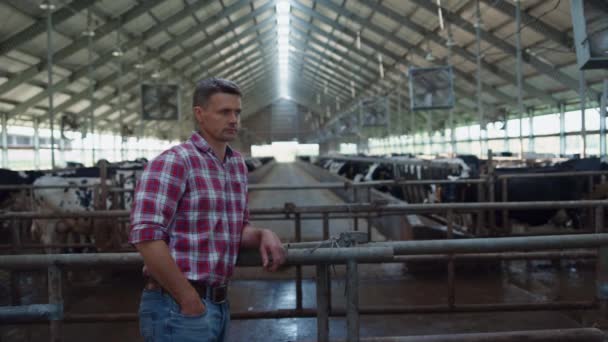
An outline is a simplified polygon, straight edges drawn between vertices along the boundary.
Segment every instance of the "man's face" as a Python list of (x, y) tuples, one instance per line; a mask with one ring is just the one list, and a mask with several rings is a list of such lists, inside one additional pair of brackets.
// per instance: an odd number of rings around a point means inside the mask
[(201, 132), (207, 140), (214, 140), (209, 142), (225, 143), (232, 141), (236, 138), (240, 124), (241, 102), (240, 96), (234, 94), (222, 93), (215, 93), (208, 100), (206, 106), (198, 106), (194, 107), (194, 112), (199, 128)]

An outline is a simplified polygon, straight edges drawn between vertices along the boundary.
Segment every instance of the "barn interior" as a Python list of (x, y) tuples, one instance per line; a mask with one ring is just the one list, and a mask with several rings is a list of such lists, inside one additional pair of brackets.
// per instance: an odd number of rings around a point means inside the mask
[(252, 224), (275, 231), (287, 251), (287, 264), (276, 273), (264, 272), (257, 250), (241, 250), (228, 292), (231, 309), (230, 341), (608, 341), (608, 270), (606, 120), (608, 105), (608, 2), (602, 0), (88, 0), (2, 0), (0, 8), (0, 341), (144, 341), (139, 328), (138, 308), (144, 284), (141, 257), (127, 239), (136, 185), (149, 162), (166, 150), (190, 139), (197, 129), (191, 99), (199, 81), (213, 77), (231, 80), (240, 86), (242, 103), (238, 135), (229, 145), (243, 154), (248, 174), (248, 200)]

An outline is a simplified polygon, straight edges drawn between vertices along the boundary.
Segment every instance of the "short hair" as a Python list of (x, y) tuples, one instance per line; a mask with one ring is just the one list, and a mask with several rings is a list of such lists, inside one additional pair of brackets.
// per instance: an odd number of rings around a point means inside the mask
[(217, 93), (225, 93), (237, 95), (242, 96), (241, 91), (237, 84), (229, 80), (218, 78), (210, 78), (199, 81), (197, 84), (193, 94), (193, 107), (199, 106), (204, 107), (208, 101), (211, 96)]

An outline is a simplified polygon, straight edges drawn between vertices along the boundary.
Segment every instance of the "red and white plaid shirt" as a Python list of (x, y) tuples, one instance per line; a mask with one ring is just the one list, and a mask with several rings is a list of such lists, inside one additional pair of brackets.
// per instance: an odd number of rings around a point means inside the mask
[(242, 230), (248, 224), (249, 214), (247, 203), (247, 169), (241, 154), (228, 148), (224, 164), (219, 160), (209, 145), (198, 133), (194, 133), (189, 140), (166, 151), (148, 163), (137, 185), (130, 217), (131, 227), (129, 242), (133, 244), (150, 240), (163, 240), (168, 244), (171, 254), (182, 272), (189, 280), (202, 281), (213, 286), (226, 283), (232, 274), (239, 250)]

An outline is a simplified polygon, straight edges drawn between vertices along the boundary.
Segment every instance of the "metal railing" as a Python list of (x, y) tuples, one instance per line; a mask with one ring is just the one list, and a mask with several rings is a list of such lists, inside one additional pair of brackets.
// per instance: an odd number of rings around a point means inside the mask
[[(347, 316), (347, 341), (359, 341), (359, 314), (387, 314), (449, 312), (477, 312), (496, 311), (566, 309), (607, 309), (608, 297), (608, 234), (587, 234), (580, 235), (553, 236), (532, 238), (490, 238), (455, 240), (380, 242), (357, 246), (333, 248), (328, 247), (310, 248), (304, 245), (289, 245), (287, 249), (287, 264), (295, 266), (316, 265), (317, 309), (278, 310), (258, 313), (233, 313), (233, 318), (294, 317), (317, 317), (317, 341), (329, 341), (329, 316)], [(447, 305), (396, 307), (359, 307), (358, 264), (402, 261), (398, 258), (435, 255), (445, 255), (452, 257), (457, 253), (467, 254), (493, 253), (494, 256), (513, 251), (578, 249), (579, 248), (598, 248), (597, 271), (597, 285), (595, 298), (589, 301), (505, 304), (455, 304), (452, 295)], [(65, 313), (63, 307), (61, 273), (64, 268), (129, 266), (141, 266), (142, 260), (138, 253), (109, 253), (105, 254), (58, 254), (5, 256), (0, 259), (0, 269), (20, 270), (27, 269), (47, 269), (49, 280), (49, 303), (45, 305), (10, 307), (0, 308), (0, 321), (7, 323), (18, 321), (31, 321), (50, 320), (51, 340), (61, 341), (63, 320), (75, 322), (109, 320), (134, 320), (137, 316), (133, 313), (75, 315)], [(332, 310), (329, 290), (331, 281), (328, 267), (332, 264), (346, 264), (346, 310)], [(261, 260), (256, 251), (245, 251), (246, 256), (239, 259), (238, 266), (260, 266)], [(597, 336), (587, 331), (580, 340), (584, 337)]]

